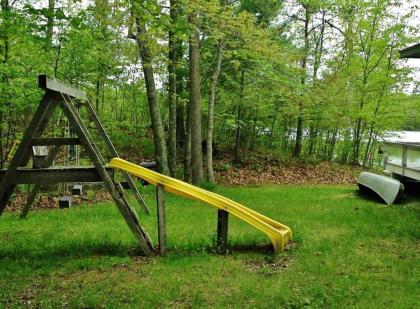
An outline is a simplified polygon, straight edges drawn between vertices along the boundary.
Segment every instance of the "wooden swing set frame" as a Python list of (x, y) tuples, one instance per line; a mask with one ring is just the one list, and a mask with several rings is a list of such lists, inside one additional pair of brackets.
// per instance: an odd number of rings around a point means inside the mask
[[(45, 93), (28, 127), (25, 132), (9, 165), (6, 170), (0, 170), (0, 215), (2, 214), (18, 184), (34, 184), (20, 217), (25, 218), (42, 185), (54, 184), (66, 182), (103, 182), (133, 234), (137, 240), (143, 253), (148, 256), (152, 255), (154, 249), (150, 238), (140, 224), (138, 214), (125, 197), (121, 183), (114, 181), (114, 170), (106, 167), (106, 163), (96, 143), (89, 132), (88, 128), (83, 122), (76, 107), (83, 107), (87, 110), (89, 117), (112, 157), (120, 157), (84, 92), (43, 75), (38, 75), (39, 86)], [(66, 145), (80, 145), (84, 147), (89, 158), (94, 165), (90, 167), (51, 167), (61, 147)], [(47, 125), (57, 107), (61, 107), (77, 137), (42, 137)], [(30, 159), (32, 146), (50, 146), (51, 150), (42, 168), (25, 168)], [(124, 178), (144, 211), (151, 213), (130, 175), (123, 172)]]

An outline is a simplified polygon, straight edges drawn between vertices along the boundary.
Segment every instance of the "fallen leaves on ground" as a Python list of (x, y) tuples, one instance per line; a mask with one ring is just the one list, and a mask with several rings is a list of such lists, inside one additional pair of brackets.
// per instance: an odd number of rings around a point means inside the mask
[(218, 183), (229, 185), (275, 184), (355, 184), (358, 175), (363, 169), (360, 167), (345, 165), (330, 162), (312, 163), (303, 163), (296, 161), (282, 162), (271, 157), (267, 156), (253, 156), (252, 158), (233, 165), (227, 160), (216, 162), (215, 167), (215, 176)]
[[(214, 166), (216, 182), (225, 185), (244, 185), (267, 184), (290, 184), (294, 185), (309, 184), (355, 184), (358, 174), (362, 171), (361, 167), (352, 166), (329, 162), (315, 163), (304, 163), (297, 161), (282, 161), (270, 155), (254, 154), (243, 160), (239, 163), (233, 163), (232, 157), (228, 154), (225, 158), (216, 160)], [(30, 209), (43, 209), (58, 208), (58, 202), (62, 194), (54, 193), (56, 194), (40, 194)], [(73, 205), (111, 201), (111, 197), (108, 192), (101, 190), (96, 192), (90, 197), (73, 197)], [(19, 211), (24, 207), (27, 197), (27, 193), (17, 193), (12, 201), (8, 203), (7, 211)], [(132, 154), (131, 160), (137, 163), (143, 162), (142, 158)]]
[[(32, 210), (43, 209), (48, 209), (59, 208), (59, 199), (64, 195), (59, 193), (51, 194), (40, 193), (33, 204), (30, 209)], [(72, 196), (72, 205), (89, 204), (110, 201), (112, 200), (111, 196), (108, 192), (104, 191), (96, 191), (93, 197), (89, 198), (85, 195), (81, 197), (79, 196)], [(6, 211), (11, 212), (20, 212), (25, 205), (27, 200), (28, 194), (20, 192), (14, 195), (14, 197), (8, 204)]]

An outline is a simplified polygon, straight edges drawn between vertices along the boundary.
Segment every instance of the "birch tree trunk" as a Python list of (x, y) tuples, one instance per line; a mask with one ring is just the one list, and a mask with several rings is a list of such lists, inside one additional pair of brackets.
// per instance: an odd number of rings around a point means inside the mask
[(207, 179), (210, 182), (214, 182), (213, 159), (213, 140), (214, 118), (214, 114), (216, 95), (216, 87), (219, 75), (220, 75), (222, 59), (223, 57), (223, 47), (219, 44), (217, 51), (216, 67), (213, 73), (210, 88), (210, 95), (208, 113), (207, 137), (206, 144), (206, 157)]
[[(310, 12), (310, 8), (308, 4), (302, 6), (305, 8), (304, 32), (304, 55), (301, 64), (302, 71), (301, 83), (303, 86), (306, 82), (306, 75), (307, 61), (309, 45), (309, 32)], [(293, 154), (296, 158), (300, 157), (302, 147), (303, 131), (303, 103), (301, 99), (299, 103), (299, 108), (297, 120), (296, 138), (294, 151)]]
[(168, 57), (169, 62), (168, 67), (168, 92), (169, 114), (169, 121), (168, 144), (168, 160), (169, 170), (170, 176), (174, 177), (176, 172), (177, 142), (176, 136), (177, 130), (176, 126), (177, 126), (177, 90), (176, 84), (177, 80), (176, 73), (176, 69), (177, 57), (176, 50), (175, 31), (174, 31), (177, 21), (177, 0), (170, 0), (170, 10), (171, 26), (169, 30), (169, 53)]
[(245, 79), (245, 71), (243, 70), (241, 71), (240, 88), (240, 92), (237, 110), (236, 128), (235, 137), (235, 146), (234, 159), (235, 163), (240, 161), (239, 154), (239, 148), (241, 133), (240, 128), (241, 130), (241, 123), (242, 107), (244, 99), (245, 93), (244, 95)]
[(54, 23), (55, 5), (55, 0), (48, 0), (47, 25), (47, 38), (48, 44), (52, 44), (53, 34)]
[(166, 144), (160, 108), (157, 99), (157, 95), (154, 77), (154, 72), (152, 64), (152, 56), (147, 41), (147, 32), (146, 27), (135, 14), (136, 18), (137, 33), (136, 38), (140, 51), (141, 60), (146, 88), (150, 115), (154, 139), (155, 157), (158, 171), (167, 175), (169, 174)]
[(182, 66), (180, 62), (183, 57), (184, 53), (184, 48), (181, 41), (177, 39), (176, 50), (177, 59), (176, 68), (176, 104), (177, 108), (176, 113), (176, 118), (177, 124), (176, 122), (177, 138), (177, 149), (184, 147), (186, 143), (185, 138), (186, 140), (186, 116), (189, 113), (186, 111), (185, 100), (183, 100), (184, 82), (184, 76)]
[(187, 103), (187, 105), (185, 109), (186, 111), (186, 130), (185, 134), (184, 159), (184, 181), (187, 182), (191, 182), (191, 129), (191, 108), (190, 103)]
[(189, 22), (192, 28), (192, 32), (190, 36), (189, 49), (189, 65), (190, 91), (191, 135), (191, 157), (192, 179), (192, 183), (196, 185), (200, 184), (203, 180), (202, 142), (201, 129), (201, 106), (200, 83), (200, 60), (199, 33), (197, 21), (197, 12), (192, 12), (189, 16)]

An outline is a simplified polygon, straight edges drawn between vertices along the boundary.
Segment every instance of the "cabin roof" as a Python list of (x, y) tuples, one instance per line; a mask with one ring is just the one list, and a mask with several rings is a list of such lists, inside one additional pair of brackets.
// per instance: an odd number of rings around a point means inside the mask
[(400, 57), (403, 58), (420, 58), (420, 43), (414, 45), (409, 47), (402, 50), (400, 50)]
[(413, 144), (420, 144), (420, 131), (387, 131), (389, 132), (385, 132), (383, 139), (384, 142), (392, 143)]

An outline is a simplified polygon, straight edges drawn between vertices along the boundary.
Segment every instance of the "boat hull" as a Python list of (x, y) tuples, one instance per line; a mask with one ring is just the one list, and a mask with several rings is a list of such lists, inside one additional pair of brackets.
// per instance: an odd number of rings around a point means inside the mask
[(404, 190), (404, 185), (399, 181), (395, 179), (389, 177), (368, 172), (362, 172), (359, 176), (357, 180), (360, 189), (367, 188), (374, 192), (388, 205), (392, 205), (397, 199)]

